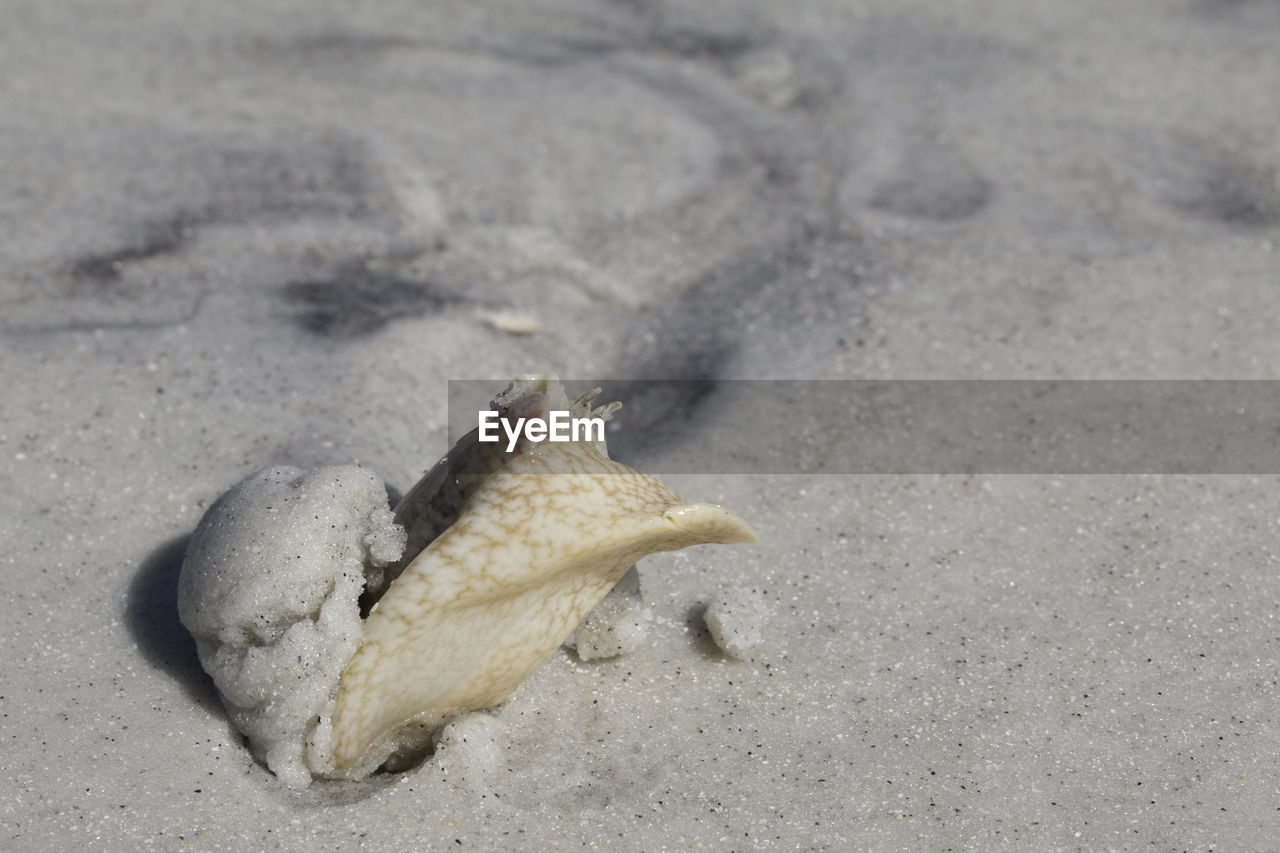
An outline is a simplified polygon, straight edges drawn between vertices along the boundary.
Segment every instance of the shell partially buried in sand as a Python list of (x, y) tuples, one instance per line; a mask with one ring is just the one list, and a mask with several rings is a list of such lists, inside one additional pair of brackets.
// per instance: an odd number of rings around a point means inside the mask
[[(355, 466), (302, 471), (275, 467), (246, 478), (211, 507), (191, 539), (179, 586), (180, 617), (196, 639), (202, 664), (218, 686), (232, 719), (270, 769), (295, 788), (317, 777), (361, 778), (384, 764), (400, 766), (423, 755), (434, 732), (455, 715), (503, 702), (556, 649), (640, 556), (696, 544), (756, 542), (756, 534), (741, 518), (713, 504), (686, 504), (660, 480), (610, 460), (603, 441), (519, 442), (509, 453), (502, 443), (480, 443), (472, 432), (408, 493), (391, 516), (378, 478)], [(608, 418), (618, 404), (591, 409), (591, 394), (570, 405), (558, 381), (519, 378), (493, 404), (501, 416), (544, 417), (552, 410)]]

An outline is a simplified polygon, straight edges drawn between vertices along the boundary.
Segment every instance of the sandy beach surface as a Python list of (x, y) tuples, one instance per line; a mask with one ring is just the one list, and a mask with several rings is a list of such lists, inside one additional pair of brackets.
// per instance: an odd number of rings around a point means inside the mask
[[(176, 616), (176, 584), (187, 541), (206, 508), (242, 477), (268, 466), (363, 465), (402, 493), (448, 448), (447, 382), (546, 370), (591, 379), (1280, 379), (1280, 5), (1272, 0), (738, 2), (172, 3), (7, 0), (0, 4), (0, 653), (0, 846), (8, 850), (1270, 850), (1280, 829), (1280, 474), (1118, 470), (1109, 476), (920, 472), (861, 476), (701, 469), (664, 477), (688, 500), (721, 502), (755, 525), (763, 545), (696, 548), (640, 562), (645, 634), (633, 652), (601, 661), (561, 650), (499, 708), (458, 719), (419, 768), (292, 791), (250, 756)], [(644, 464), (664, 473), (664, 449), (712, 448), (737, 423), (788, 404), (772, 395), (744, 407), (713, 394), (670, 404)], [(736, 659), (713, 643), (704, 610), (744, 600), (760, 643)], [(786, 460), (806, 438), (782, 431), (759, 453)]]

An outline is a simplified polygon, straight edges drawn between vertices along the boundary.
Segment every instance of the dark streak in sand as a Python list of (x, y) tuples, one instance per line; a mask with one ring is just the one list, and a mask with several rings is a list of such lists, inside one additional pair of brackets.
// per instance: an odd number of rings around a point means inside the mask
[(309, 333), (338, 341), (349, 341), (374, 334), (396, 319), (425, 316), (465, 302), (462, 296), (431, 282), (413, 280), (376, 272), (363, 263), (351, 263), (329, 277), (288, 282), (279, 289), (280, 295), (296, 326)]

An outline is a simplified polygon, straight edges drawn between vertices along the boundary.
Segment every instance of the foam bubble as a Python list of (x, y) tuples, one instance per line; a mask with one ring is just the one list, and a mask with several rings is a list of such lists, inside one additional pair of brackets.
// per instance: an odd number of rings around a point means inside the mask
[(587, 616), (564, 644), (575, 650), (582, 661), (612, 658), (635, 651), (644, 640), (647, 625), (652, 619), (652, 614), (644, 605), (637, 568), (633, 565), (604, 599)]
[(756, 590), (744, 587), (730, 587), (720, 591), (708, 606), (704, 614), (704, 619), (714, 642), (728, 655), (738, 658), (745, 658), (763, 642), (766, 628), (771, 611), (763, 595)]
[(357, 600), (365, 585), (365, 567), (398, 559), (405, 543), (405, 531), (393, 522), (382, 480), (356, 465), (305, 470), (279, 466), (257, 472), (236, 485), (210, 507), (191, 538), (179, 583), (179, 618), (195, 638), (201, 663), (217, 685), (232, 722), (248, 736), (252, 749), (288, 786), (300, 788), (331, 767), (331, 717), (339, 680), (364, 635)]

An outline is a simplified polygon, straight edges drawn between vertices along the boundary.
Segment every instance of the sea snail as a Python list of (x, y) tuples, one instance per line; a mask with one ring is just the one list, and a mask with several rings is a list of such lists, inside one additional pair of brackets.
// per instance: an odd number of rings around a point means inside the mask
[[(233, 720), (268, 767), (292, 787), (306, 787), (314, 777), (360, 779), (381, 766), (402, 767), (424, 755), (436, 730), (456, 715), (502, 703), (558, 647), (640, 556), (705, 543), (756, 543), (757, 535), (743, 519), (717, 505), (685, 502), (660, 480), (609, 459), (604, 440), (553, 442), (481, 443), (474, 432), (462, 440), (390, 512), (380, 480), (357, 465), (318, 469), (269, 468), (245, 479), (212, 505), (192, 536), (179, 582), (179, 612)], [(545, 418), (551, 411), (608, 419), (620, 404), (590, 408), (595, 391), (570, 404), (554, 377), (526, 377), (515, 380), (491, 405), (503, 417)]]

